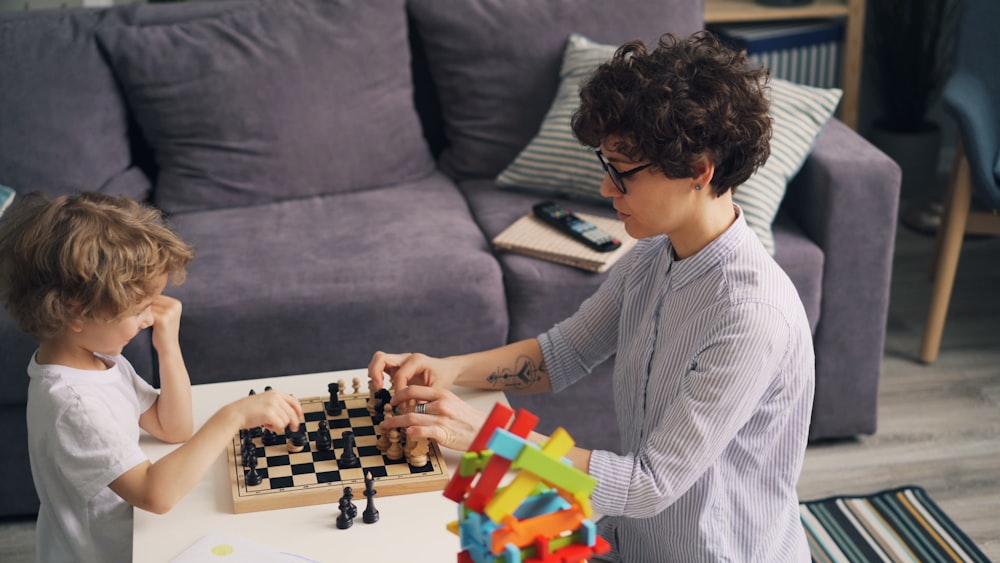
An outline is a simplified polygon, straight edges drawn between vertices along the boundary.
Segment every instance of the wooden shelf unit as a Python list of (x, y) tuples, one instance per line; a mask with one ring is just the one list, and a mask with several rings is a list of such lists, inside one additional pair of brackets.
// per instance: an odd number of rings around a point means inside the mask
[(704, 17), (706, 24), (719, 23), (736, 23), (831, 18), (844, 18), (846, 26), (842, 62), (842, 82), (843, 94), (838, 117), (852, 128), (856, 128), (857, 122), (860, 87), (864, 31), (865, 0), (814, 0), (807, 5), (788, 7), (774, 7), (757, 4), (754, 0), (705, 0)]

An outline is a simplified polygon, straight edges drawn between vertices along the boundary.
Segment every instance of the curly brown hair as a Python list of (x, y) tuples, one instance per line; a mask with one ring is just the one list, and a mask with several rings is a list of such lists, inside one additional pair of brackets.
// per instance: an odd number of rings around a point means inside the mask
[(175, 283), (182, 283), (194, 251), (167, 226), (160, 211), (123, 197), (113, 197), (94, 191), (51, 198), (35, 192), (19, 197), (0, 222), (0, 297), (22, 331), (40, 340), (53, 338), (73, 320), (112, 320), (121, 316), (154, 291), (155, 283), (164, 273)]
[(745, 53), (726, 48), (711, 32), (701, 31), (684, 40), (670, 33), (660, 37), (657, 48), (650, 53), (641, 41), (631, 41), (622, 45), (611, 60), (601, 65), (580, 90), (581, 104), (572, 119), (573, 130), (580, 143), (596, 148), (611, 135), (621, 139), (615, 149), (636, 162), (647, 160), (672, 180), (695, 176), (694, 164), (705, 155), (716, 165), (712, 183), (717, 196), (744, 183), (770, 155), (771, 119), (768, 113), (769, 103), (764, 91), (768, 88), (768, 70), (748, 65)]

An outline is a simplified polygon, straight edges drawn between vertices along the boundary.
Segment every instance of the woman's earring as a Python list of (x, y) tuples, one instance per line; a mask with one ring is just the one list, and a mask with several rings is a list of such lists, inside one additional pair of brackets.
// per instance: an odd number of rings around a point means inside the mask
[(701, 190), (703, 186), (695, 184), (697, 185), (695, 185), (695, 190)]

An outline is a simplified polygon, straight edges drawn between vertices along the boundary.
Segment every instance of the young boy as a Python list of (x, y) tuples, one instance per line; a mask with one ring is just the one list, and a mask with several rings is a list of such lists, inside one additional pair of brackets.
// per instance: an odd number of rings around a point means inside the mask
[[(130, 200), (93, 192), (51, 198), (35, 193), (19, 199), (0, 221), (0, 296), (20, 328), (39, 342), (28, 366), (29, 384), (27, 414), (30, 462), (35, 486), (41, 502), (37, 523), (37, 560), (42, 561), (118, 561), (131, 559), (132, 507), (159, 513), (167, 511), (200, 480), (238, 429), (264, 425), (273, 429), (296, 428), (303, 415), (297, 399), (277, 390), (247, 397), (222, 408), (193, 436), (190, 382), (178, 342), (182, 303), (162, 294), (168, 282), (181, 283), (194, 251), (166, 226), (159, 212)], [(142, 330), (152, 326), (152, 342), (159, 358), (160, 393), (139, 377), (121, 353), (124, 346)], [(164, 442), (188, 442), (155, 463), (150, 463), (139, 446), (140, 428)]]

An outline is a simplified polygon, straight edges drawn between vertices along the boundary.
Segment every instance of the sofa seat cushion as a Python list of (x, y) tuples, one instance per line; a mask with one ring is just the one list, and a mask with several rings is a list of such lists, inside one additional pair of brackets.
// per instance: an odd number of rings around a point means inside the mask
[(443, 110), (445, 134), (450, 144), (441, 155), (440, 164), (444, 171), (455, 178), (494, 178), (534, 136), (556, 93), (560, 64), (566, 41), (572, 32), (578, 32), (603, 43), (620, 43), (635, 38), (654, 43), (661, 34), (668, 31), (686, 35), (703, 28), (703, 11), (700, 3), (683, 0), (467, 0), (459, 2), (443, 0), (409, 0), (407, 6), (425, 50), (427, 60)]
[(0, 182), (20, 192), (40, 191), (54, 195), (93, 189), (143, 200), (147, 195), (151, 183), (140, 170), (132, 166), (127, 115), (124, 102), (110, 68), (102, 56), (94, 36), (94, 29), (121, 22), (120, 13), (114, 10), (71, 9), (58, 11), (0, 13), (0, 178)]
[[(608, 273), (592, 273), (572, 267), (512, 253), (500, 252), (497, 257), (503, 269), (507, 296), (511, 341), (535, 337), (541, 332), (574, 313), (585, 299), (595, 292)], [(531, 211), (532, 205), (542, 200), (538, 195), (499, 189), (493, 180), (467, 180), (459, 183), (478, 222), (490, 240), (519, 218)], [(575, 212), (612, 217), (613, 210), (599, 204), (554, 199)]]
[[(368, 0), (360, 3), (313, 0), (259, 0), (223, 5), (217, 10), (196, 10), (190, 19), (183, 18), (184, 9), (168, 9), (161, 19), (170, 22), (104, 27), (98, 34), (159, 168), (153, 200), (168, 213), (247, 205), (390, 185), (423, 177), (435, 169), (414, 107), (404, 0)], [(136, 13), (140, 21), (157, 21), (154, 9)]]
[(438, 172), (422, 180), (393, 187), (237, 208), (179, 214), (171, 218), (176, 230), (197, 250), (185, 284), (169, 290), (185, 303), (180, 339), (193, 381), (198, 383), (365, 367), (377, 349), (396, 352), (417, 351), (441, 356), (503, 345), (508, 329), (501, 271), (456, 186)]

